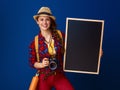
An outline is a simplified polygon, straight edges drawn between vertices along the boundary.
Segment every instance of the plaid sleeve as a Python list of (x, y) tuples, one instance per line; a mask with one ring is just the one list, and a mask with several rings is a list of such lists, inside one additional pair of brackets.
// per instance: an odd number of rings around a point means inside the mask
[(36, 61), (36, 57), (35, 46), (34, 42), (36, 41), (34, 41), (30, 44), (29, 49), (29, 62), (30, 66), (34, 68), (34, 64)]

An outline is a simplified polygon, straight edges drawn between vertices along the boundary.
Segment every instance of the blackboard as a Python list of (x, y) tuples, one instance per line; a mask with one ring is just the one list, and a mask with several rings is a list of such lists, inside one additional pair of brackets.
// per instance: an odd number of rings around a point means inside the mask
[(64, 63), (63, 68), (65, 72), (71, 72), (82, 73), (95, 74), (99, 74), (100, 64), (100, 58), (101, 60), (100, 54), (100, 50), (102, 47), (103, 34), (104, 24), (104, 20), (97, 20), (89, 19), (71, 18), (66, 18), (66, 28), (65, 37), (66, 35), (65, 42), (65, 46)]

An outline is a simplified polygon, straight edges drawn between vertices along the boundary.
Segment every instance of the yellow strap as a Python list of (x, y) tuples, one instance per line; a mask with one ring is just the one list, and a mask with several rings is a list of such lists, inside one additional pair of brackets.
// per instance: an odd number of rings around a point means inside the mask
[(35, 38), (35, 48), (37, 60), (38, 63), (40, 61), (39, 56), (38, 45), (39, 45), (38, 42), (38, 35), (36, 35)]

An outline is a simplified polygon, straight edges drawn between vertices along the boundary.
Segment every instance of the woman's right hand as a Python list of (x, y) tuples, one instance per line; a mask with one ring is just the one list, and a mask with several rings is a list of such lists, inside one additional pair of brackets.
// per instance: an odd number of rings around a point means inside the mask
[(42, 62), (41, 63), (37, 62), (35, 62), (34, 67), (38, 69), (40, 68), (44, 68), (48, 66), (49, 66), (49, 59), (47, 58), (43, 58)]
[(43, 58), (42, 63), (43, 68), (44, 68), (48, 66), (49, 66), (49, 59), (47, 58)]

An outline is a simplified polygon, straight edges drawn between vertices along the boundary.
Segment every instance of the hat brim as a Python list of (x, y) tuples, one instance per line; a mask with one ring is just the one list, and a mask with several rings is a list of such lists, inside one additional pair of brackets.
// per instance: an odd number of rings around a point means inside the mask
[(42, 14), (40, 15), (34, 15), (33, 17), (35, 21), (36, 19), (37, 21), (38, 17), (43, 16), (47, 16), (53, 19), (54, 21), (55, 19), (55, 17), (50, 15)]

